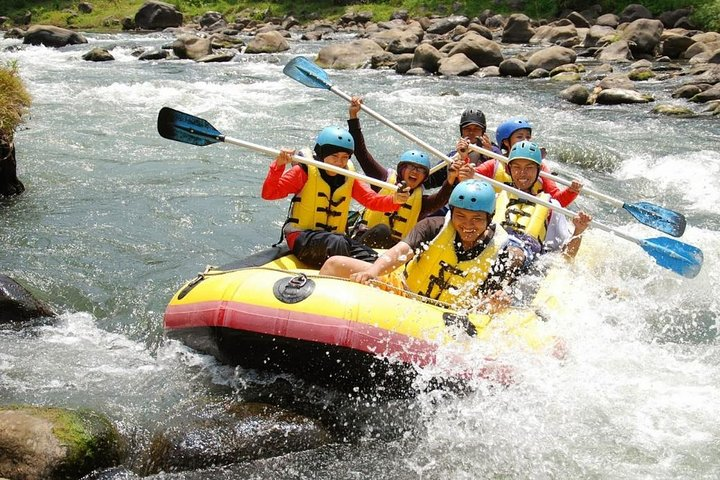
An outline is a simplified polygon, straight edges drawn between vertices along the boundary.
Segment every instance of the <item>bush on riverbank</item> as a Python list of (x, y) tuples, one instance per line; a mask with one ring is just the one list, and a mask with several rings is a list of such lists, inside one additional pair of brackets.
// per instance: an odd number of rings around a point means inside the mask
[[(455, 13), (473, 16), (486, 9), (499, 13), (523, 12), (532, 18), (552, 18), (568, 11), (580, 11), (598, 3), (605, 12), (620, 13), (628, 4), (639, 3), (645, 6), (655, 15), (679, 8), (692, 7), (694, 12), (691, 18), (699, 27), (708, 30), (720, 30), (720, 0), (647, 0), (643, 1), (621, 0), (499, 0), (469, 0), (462, 2), (447, 0), (315, 0), (300, 3), (293, 0), (261, 1), (240, 0), (235, 2), (224, 0), (165, 0), (181, 11), (187, 21), (208, 11), (217, 11), (230, 18), (239, 15), (260, 20), (267, 17), (293, 15), (301, 21), (323, 18), (336, 19), (346, 12), (352, 10), (371, 11), (376, 19), (388, 19), (395, 10), (406, 10), (413, 17), (435, 14), (446, 15)], [(133, 17), (145, 0), (91, 0), (92, 12), (82, 14), (78, 8), (79, 0), (32, 0), (25, 2), (18, 0), (0, 0), (0, 15), (8, 16), (14, 24), (19, 24), (27, 12), (31, 12), (31, 22), (88, 30), (120, 30), (120, 21), (126, 17)]]
[(12, 140), (15, 130), (22, 121), (23, 116), (29, 107), (31, 102), (31, 98), (22, 81), (19, 75), (16, 63), (9, 63), (5, 65), (0, 65), (0, 141), (7, 143)]

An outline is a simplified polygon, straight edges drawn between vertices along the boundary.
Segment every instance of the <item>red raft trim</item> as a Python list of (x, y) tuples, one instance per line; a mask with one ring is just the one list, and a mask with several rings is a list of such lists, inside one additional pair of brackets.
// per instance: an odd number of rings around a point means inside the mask
[(164, 320), (165, 328), (171, 330), (204, 327), (221, 327), (348, 348), (421, 366), (435, 364), (437, 345), (431, 342), (370, 325), (345, 319), (317, 314), (272, 308), (239, 302), (210, 301), (183, 305), (169, 305), (165, 311)]

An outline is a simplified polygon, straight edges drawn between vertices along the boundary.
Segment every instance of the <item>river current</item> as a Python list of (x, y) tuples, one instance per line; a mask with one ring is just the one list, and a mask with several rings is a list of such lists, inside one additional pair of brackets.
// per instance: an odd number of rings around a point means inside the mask
[[(294, 41), (289, 53), (238, 57), (230, 63), (202, 64), (186, 61), (141, 62), (131, 55), (134, 48), (169, 44), (170, 35), (87, 34), (90, 44), (57, 49), (19, 45), (17, 40), (0, 40), (0, 61), (16, 61), (34, 100), (27, 121), (16, 136), (20, 177), (28, 190), (18, 198), (0, 201), (0, 272), (20, 280), (61, 313), (57, 322), (0, 328), (0, 402), (94, 408), (110, 417), (139, 447), (163, 419), (190, 400), (208, 395), (240, 396), (250, 373), (236, 371), (163, 337), (162, 317), (165, 306), (180, 285), (208, 265), (222, 265), (277, 242), (289, 201), (263, 202), (259, 192), (271, 158), (231, 145), (192, 146), (160, 138), (156, 128), (157, 113), (164, 105), (202, 117), (226, 135), (274, 148), (311, 146), (316, 133), (326, 125), (346, 125), (347, 103), (329, 91), (307, 88), (281, 73), (293, 55), (315, 55), (323, 43)], [(535, 140), (547, 147), (553, 168), (583, 179), (587, 186), (628, 201), (647, 200), (685, 213), (689, 225), (682, 241), (702, 248), (706, 260), (699, 276), (688, 280), (656, 265), (639, 246), (594, 228), (588, 231), (575, 265), (564, 267), (569, 281), (555, 292), (565, 306), (552, 317), (572, 352), (564, 362), (520, 354), (514, 363), (519, 380), (512, 388), (457, 397), (422, 394), (413, 405), (413, 427), (403, 435), (379, 434), (372, 427), (351, 442), (287, 457), (280, 466), (250, 465), (240, 477), (368, 478), (599, 478), (637, 479), (717, 478), (720, 467), (720, 346), (718, 339), (720, 304), (720, 218), (713, 210), (720, 202), (720, 122), (711, 117), (679, 119), (651, 114), (649, 105), (578, 107), (557, 98), (561, 87), (549, 80), (409, 77), (386, 71), (329, 71), (332, 82), (344, 92), (363, 95), (368, 106), (443, 151), (455, 145), (460, 113), (469, 106), (485, 111), (490, 131), (505, 118), (520, 114), (532, 120)], [(393, 130), (360, 113), (369, 149), (389, 166), (412, 144)], [(662, 236), (623, 212), (586, 196), (575, 203), (600, 221), (641, 239)], [(639, 84), (659, 102), (685, 102), (669, 98), (677, 79)], [(107, 47), (117, 60), (97, 64), (80, 59), (90, 46)]]

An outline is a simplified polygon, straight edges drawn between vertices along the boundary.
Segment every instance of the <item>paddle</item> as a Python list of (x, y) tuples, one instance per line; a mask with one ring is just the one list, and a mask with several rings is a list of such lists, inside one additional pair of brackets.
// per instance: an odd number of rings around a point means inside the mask
[[(619, 237), (638, 244), (661, 266), (689, 278), (695, 277), (700, 271), (703, 260), (703, 255), (701, 250), (693, 246), (669, 238), (661, 237), (646, 239), (639, 239), (593, 220), (591, 225), (614, 234)], [(334, 87), (330, 82), (326, 72), (305, 57), (295, 57), (284, 67), (283, 72), (292, 78), (309, 87), (327, 89), (349, 102), (352, 97)], [(425, 149), (446, 163), (452, 162), (452, 158), (396, 125), (379, 114), (361, 104), (361, 109), (378, 120)], [(576, 217), (576, 213), (521, 191), (490, 178), (479, 176), (479, 178), (499, 188), (507, 190), (519, 197), (547, 207), (569, 217)]]
[[(703, 253), (699, 248), (667, 237), (659, 237), (644, 239), (637, 238), (593, 220), (589, 224), (619, 237), (637, 244), (655, 260), (657, 264), (676, 273), (689, 278), (693, 278), (700, 272), (704, 258)], [(577, 213), (522, 191), (491, 178), (475, 174), (475, 178), (485, 181), (498, 188), (503, 189), (519, 197), (547, 207), (568, 217), (578, 217)], [(446, 162), (450, 160), (447, 156)]]
[[(686, 224), (686, 219), (682, 214), (648, 202), (627, 203), (602, 193), (583, 186), (582, 192), (628, 211), (632, 216), (640, 222), (655, 229), (673, 236), (678, 237), (682, 236), (685, 230)], [(504, 156), (476, 145), (471, 144), (469, 148), (474, 151), (495, 159), (505, 164), (508, 162), (508, 158)], [(560, 184), (568, 186), (571, 182), (550, 173), (541, 170), (540, 176), (551, 179)]]
[[(193, 145), (202, 146), (223, 142), (251, 149), (264, 154), (275, 157), (279, 154), (279, 150), (270, 148), (225, 136), (204, 119), (164, 106), (159, 112), (157, 125), (158, 131), (162, 137)], [(390, 183), (382, 181), (339, 167), (294, 154), (293, 160), (305, 164), (337, 173), (341, 175), (357, 179), (379, 187), (397, 191), (398, 187)]]

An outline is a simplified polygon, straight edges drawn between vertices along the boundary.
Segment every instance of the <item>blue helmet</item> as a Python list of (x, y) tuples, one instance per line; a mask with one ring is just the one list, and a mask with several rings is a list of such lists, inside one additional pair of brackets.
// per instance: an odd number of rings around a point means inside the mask
[(344, 151), (352, 155), (354, 151), (355, 143), (351, 134), (345, 129), (338, 127), (326, 127), (317, 134), (315, 151), (318, 152), (318, 147), (326, 153), (320, 156), (323, 158), (339, 151)]
[(397, 170), (400, 171), (404, 165), (410, 164), (417, 165), (425, 169), (425, 175), (428, 175), (431, 167), (430, 162), (429, 155), (419, 150), (409, 150), (404, 152), (401, 156), (397, 166)]
[(495, 191), (487, 182), (471, 179), (459, 183), (453, 190), (449, 202), (450, 206), (473, 211), (482, 211), (493, 215), (495, 208)]
[(520, 129), (529, 129), (532, 133), (532, 126), (528, 120), (522, 117), (513, 117), (507, 120), (506, 120), (499, 125), (496, 130), (496, 143), (502, 147), (503, 141), (509, 139), (514, 132)]
[(522, 141), (515, 144), (510, 151), (508, 157), (508, 163), (509, 163), (516, 159), (526, 159), (532, 161), (540, 166), (542, 162), (542, 153), (538, 144), (528, 141)]

